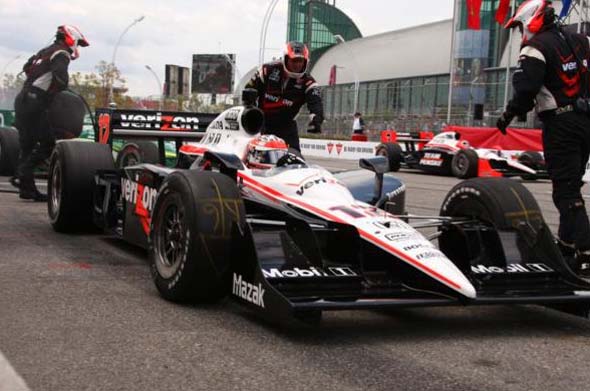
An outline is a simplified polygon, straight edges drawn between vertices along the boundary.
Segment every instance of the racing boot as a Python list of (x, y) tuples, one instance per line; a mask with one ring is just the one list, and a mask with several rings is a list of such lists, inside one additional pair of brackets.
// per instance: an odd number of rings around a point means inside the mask
[(20, 176), (19, 198), (27, 200), (32, 200), (36, 202), (46, 202), (48, 199), (47, 195), (39, 192), (35, 184), (33, 176)]
[(576, 252), (574, 244), (567, 243), (559, 239), (556, 239), (556, 243), (564, 259), (571, 270), (576, 274), (578, 270), (578, 262), (576, 258)]
[(576, 253), (577, 267), (576, 271), (579, 277), (586, 279), (590, 279), (590, 249), (585, 251), (579, 251)]

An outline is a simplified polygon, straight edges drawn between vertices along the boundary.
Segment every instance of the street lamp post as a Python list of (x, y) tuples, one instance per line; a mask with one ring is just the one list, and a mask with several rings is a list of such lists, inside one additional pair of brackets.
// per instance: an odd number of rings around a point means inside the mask
[[(120, 35), (114, 48), (111, 63), (112, 70), (114, 70), (116, 56), (118, 48), (121, 42), (124, 35), (136, 24), (144, 20), (145, 16), (141, 15), (138, 19), (137, 17), (132, 23), (128, 25)], [(113, 101), (113, 85), (114, 81), (111, 74), (110, 78), (109, 93), (109, 102), (112, 103)]]
[(230, 55), (226, 53), (223, 54), (228, 61), (232, 68), (233, 73), (235, 73), (237, 78), (234, 89), (234, 97), (238, 96), (237, 88), (240, 80), (241, 80), (241, 74), (238, 68), (234, 59), (232, 59)]
[(164, 97), (163, 87), (161, 82), (159, 78), (155, 72), (149, 65), (145, 65), (145, 67), (154, 77), (157, 83), (158, 87), (160, 100), (159, 103), (159, 110), (162, 110), (163, 106), (163, 95)]
[(346, 43), (345, 39), (341, 35), (337, 34), (334, 37), (338, 45), (339, 44), (344, 44), (344, 46), (349, 53), (353, 63), (353, 72), (355, 80), (354, 86), (355, 86), (354, 96), (353, 113), (356, 113), (358, 110), (358, 99), (360, 84), (358, 73), (358, 68), (357, 64), (356, 59), (352, 50)]
[(279, 0), (271, 0), (268, 6), (264, 17), (260, 35), (259, 61), (259, 64), (261, 67), (264, 61), (264, 56), (266, 49), (266, 37), (268, 26), (270, 22), (272, 14)]

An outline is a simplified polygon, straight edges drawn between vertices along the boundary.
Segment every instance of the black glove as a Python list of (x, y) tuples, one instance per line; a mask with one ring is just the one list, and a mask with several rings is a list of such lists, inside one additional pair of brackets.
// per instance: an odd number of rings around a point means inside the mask
[(503, 135), (507, 134), (506, 130), (509, 125), (515, 116), (516, 115), (510, 112), (506, 111), (502, 113), (502, 114), (498, 119), (496, 125), (497, 127)]
[(307, 132), (309, 133), (313, 133), (317, 134), (321, 133), (321, 124), (319, 121), (313, 120), (308, 124), (308, 127)]

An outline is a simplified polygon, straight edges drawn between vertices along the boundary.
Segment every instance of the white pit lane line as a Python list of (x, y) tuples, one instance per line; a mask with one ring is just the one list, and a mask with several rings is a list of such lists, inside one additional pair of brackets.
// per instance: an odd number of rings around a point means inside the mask
[(6, 359), (0, 351), (0, 391), (30, 391), (24, 380), (20, 376)]

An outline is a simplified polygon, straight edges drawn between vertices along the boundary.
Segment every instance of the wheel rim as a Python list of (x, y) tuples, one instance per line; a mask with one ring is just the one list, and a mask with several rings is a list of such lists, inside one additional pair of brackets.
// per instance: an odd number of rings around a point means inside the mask
[(167, 279), (172, 277), (176, 272), (186, 255), (188, 244), (188, 233), (185, 226), (184, 219), (184, 210), (174, 198), (164, 209), (160, 223), (157, 228), (155, 244), (157, 255), (156, 267), (159, 273), (162, 277)]
[(467, 169), (469, 164), (466, 156), (462, 154), (461, 154), (457, 156), (456, 167), (459, 173), (463, 174), (465, 173)]
[(138, 151), (134, 150), (130, 150), (130, 151), (124, 153), (121, 162), (120, 168), (123, 168), (129, 166), (135, 165), (141, 163), (141, 158), (139, 155)]
[(50, 207), (50, 216), (53, 222), (56, 220), (59, 213), (61, 201), (62, 177), (62, 172), (61, 165), (57, 161), (51, 174), (51, 180)]

